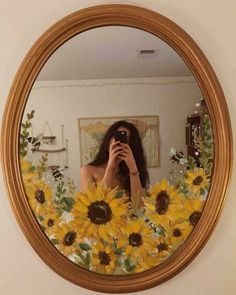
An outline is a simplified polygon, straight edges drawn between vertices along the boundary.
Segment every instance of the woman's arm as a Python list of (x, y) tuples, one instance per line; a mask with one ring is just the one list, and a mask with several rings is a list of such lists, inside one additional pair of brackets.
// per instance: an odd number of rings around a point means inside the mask
[(134, 157), (131, 149), (129, 145), (124, 143), (121, 143), (122, 148), (123, 146), (123, 151), (119, 157), (121, 159), (125, 161), (128, 167), (129, 171), (131, 190), (131, 199), (134, 204), (139, 208), (143, 206), (143, 203), (142, 198), (144, 195), (144, 190), (141, 183), (139, 175), (139, 173)]
[[(119, 144), (120, 142), (113, 139), (110, 145), (109, 150), (109, 157), (106, 169), (105, 168), (105, 173), (103, 177), (100, 182), (103, 185), (110, 187), (115, 176), (117, 166), (116, 163), (118, 156), (122, 149), (120, 145)], [(90, 184), (96, 182), (95, 174), (94, 171), (95, 167), (91, 165), (85, 165), (87, 166), (83, 166), (80, 170), (80, 189), (81, 191), (85, 191)]]
[[(144, 191), (140, 180), (139, 173), (136, 167), (136, 170), (130, 170), (130, 176), (131, 194), (131, 199), (134, 205), (138, 208), (143, 207), (144, 203), (143, 202), (142, 197), (144, 197)], [(131, 172), (132, 171), (134, 172)]]
[(107, 165), (105, 171), (105, 173), (101, 181), (101, 184), (106, 185), (104, 186), (111, 187), (112, 185), (112, 181), (115, 177), (117, 166), (117, 160), (119, 155), (122, 150), (122, 148), (119, 141), (115, 141), (115, 139), (114, 138), (111, 142), (109, 149), (109, 157)]
[(93, 173), (92, 170), (93, 170), (91, 166), (87, 165), (82, 167), (81, 166), (80, 173), (80, 191), (86, 191), (86, 190), (90, 184), (92, 184), (94, 181)]

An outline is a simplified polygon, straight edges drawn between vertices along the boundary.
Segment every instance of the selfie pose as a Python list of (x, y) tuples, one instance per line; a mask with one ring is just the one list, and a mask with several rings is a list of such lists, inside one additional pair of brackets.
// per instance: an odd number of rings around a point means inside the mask
[(107, 131), (100, 145), (99, 150), (94, 160), (87, 165), (82, 167), (80, 173), (80, 183), (81, 191), (85, 191), (89, 184), (99, 182), (104, 185), (113, 188), (117, 187), (124, 190), (128, 196), (132, 199), (132, 197), (138, 207), (142, 207), (142, 197), (145, 195), (143, 190), (147, 188), (149, 183), (149, 177), (146, 166), (146, 161), (144, 155), (141, 139), (137, 128), (131, 123), (124, 121), (119, 121), (112, 124)]

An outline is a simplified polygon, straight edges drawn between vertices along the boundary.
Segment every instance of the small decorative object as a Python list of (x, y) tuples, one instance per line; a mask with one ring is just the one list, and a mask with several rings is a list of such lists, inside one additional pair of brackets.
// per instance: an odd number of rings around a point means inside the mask
[(193, 115), (188, 116), (187, 120), (186, 131), (186, 140), (187, 148), (188, 156), (187, 154), (188, 160), (190, 157), (195, 160), (198, 167), (201, 167), (201, 162), (200, 157), (204, 158), (208, 163), (213, 162), (213, 137), (211, 124), (209, 114), (204, 99), (201, 99), (200, 103), (196, 103), (196, 109)]
[[(27, 114), (27, 119), (25, 123), (22, 123), (22, 129), (20, 147), (20, 154), (23, 156), (30, 152), (32, 153), (31, 157), (32, 157), (33, 162), (39, 163), (48, 166), (43, 168), (44, 171), (49, 170), (52, 174), (54, 178), (55, 172), (58, 176), (59, 171), (63, 171), (64, 169), (68, 168), (68, 139), (64, 140), (64, 127), (65, 126), (61, 125), (61, 147), (57, 147), (56, 137), (53, 133), (48, 122), (45, 122), (42, 133), (36, 136), (28, 136), (33, 133), (33, 126), (31, 121), (33, 120), (35, 113), (34, 109), (31, 113)], [(50, 135), (45, 135), (46, 129), (50, 130), (49, 131)], [(46, 158), (46, 164), (44, 163)], [(57, 169), (58, 173), (56, 173)], [(63, 177), (63, 175), (60, 176)]]
[[(45, 123), (42, 133), (43, 134), (42, 138), (42, 142), (47, 145), (55, 145), (56, 143), (56, 136), (54, 136), (48, 122), (45, 122)], [(44, 130), (48, 129), (50, 134), (51, 135), (46, 135), (46, 131)]]

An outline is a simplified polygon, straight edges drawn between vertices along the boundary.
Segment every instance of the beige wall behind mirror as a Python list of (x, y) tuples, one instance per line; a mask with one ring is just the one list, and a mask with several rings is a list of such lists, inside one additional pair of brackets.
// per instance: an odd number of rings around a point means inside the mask
[[(161, 283), (174, 276), (191, 262), (202, 248), (212, 232), (220, 214), (230, 173), (231, 153), (229, 148), (231, 141), (230, 125), (224, 95), (212, 68), (203, 53), (190, 36), (172, 21), (157, 13), (138, 7), (126, 5), (105, 5), (90, 8), (76, 12), (64, 18), (47, 30), (33, 46), (23, 62), (15, 78), (6, 108), (2, 135), (3, 145), (2, 159), (11, 202), (18, 221), (30, 243), (43, 260), (55, 271), (71, 282), (93, 290), (105, 292), (131, 292), (145, 289)], [(119, 144), (119, 165), (112, 166), (116, 182), (104, 186), (104, 179), (109, 183), (107, 176), (108, 161), (100, 165), (87, 165), (92, 159), (108, 125), (120, 119), (133, 123), (134, 129), (127, 130), (128, 144)], [(89, 179), (91, 184), (82, 189), (81, 174)], [(113, 134), (107, 140), (107, 146), (114, 145)], [(147, 183), (146, 170), (151, 178)], [(95, 183), (99, 173), (101, 182)], [(144, 153), (140, 152), (143, 145)]]

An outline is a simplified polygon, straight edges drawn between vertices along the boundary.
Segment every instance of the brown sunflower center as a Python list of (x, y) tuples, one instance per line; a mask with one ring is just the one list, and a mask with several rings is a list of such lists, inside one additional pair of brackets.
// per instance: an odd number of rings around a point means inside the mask
[(99, 225), (100, 224), (105, 224), (112, 219), (112, 212), (110, 206), (104, 201), (97, 201), (92, 203), (91, 203), (88, 208), (88, 212), (87, 215), (91, 222)]
[(142, 237), (139, 233), (133, 233), (129, 235), (129, 244), (134, 247), (138, 247), (142, 245), (143, 244)]
[(76, 233), (74, 231), (70, 231), (66, 233), (63, 240), (63, 244), (66, 246), (71, 246), (74, 242), (76, 237)]
[(50, 228), (51, 227), (54, 225), (54, 220), (50, 218), (50, 220), (49, 218), (47, 224)]
[(193, 181), (193, 185), (197, 186), (201, 184), (203, 181), (203, 180), (202, 176), (197, 176)]
[(168, 245), (165, 243), (160, 243), (157, 247), (157, 248), (159, 252), (166, 251), (168, 250)]
[(189, 217), (189, 221), (191, 225), (195, 226), (199, 220), (201, 216), (201, 212), (197, 211), (193, 212)]
[(156, 197), (156, 212), (161, 215), (165, 214), (167, 212), (169, 205), (169, 199), (170, 199), (168, 194), (167, 191), (161, 191)]
[(101, 264), (105, 265), (109, 265), (111, 260), (110, 255), (103, 251), (100, 251), (98, 255), (98, 257), (100, 261)]
[(173, 236), (176, 237), (180, 237), (182, 234), (180, 229), (176, 228), (173, 230)]
[(35, 191), (35, 199), (41, 204), (43, 204), (45, 201), (45, 195), (43, 190), (39, 190), (39, 189)]

